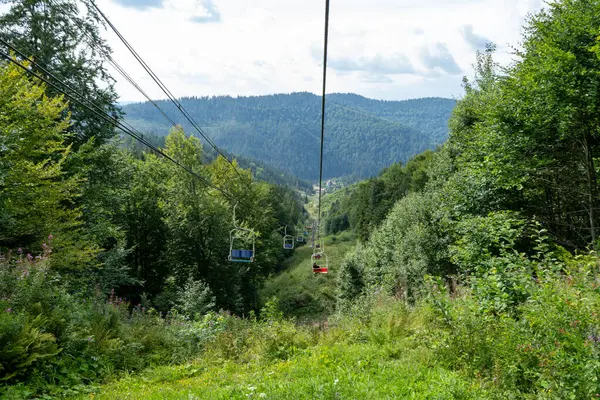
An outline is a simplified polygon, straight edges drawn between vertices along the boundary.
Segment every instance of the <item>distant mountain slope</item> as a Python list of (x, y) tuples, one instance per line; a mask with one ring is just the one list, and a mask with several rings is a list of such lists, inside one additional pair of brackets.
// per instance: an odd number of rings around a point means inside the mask
[[(379, 101), (352, 94), (328, 94), (324, 155), (324, 178), (351, 175), (358, 177), (368, 177), (396, 161), (406, 161), (412, 156), (443, 142), (447, 136), (447, 121), (455, 104), (455, 100), (435, 98), (401, 101)], [(293, 174), (301, 179), (318, 179), (320, 127), (320, 97), (309, 93), (294, 93), (263, 96), (234, 98), (229, 96), (194, 98), (181, 98), (181, 102), (208, 135), (221, 147), (232, 153), (254, 158)], [(170, 127), (150, 102), (124, 105), (127, 120), (138, 129), (157, 134), (166, 134)], [(170, 102), (158, 101), (159, 105), (190, 134), (196, 133)]]
[(369, 99), (359, 95), (353, 94), (332, 94), (328, 96), (328, 100), (337, 104), (357, 109), (391, 121), (394, 121), (426, 133), (439, 144), (444, 142), (447, 138), (448, 133), (448, 129), (447, 125), (450, 114), (456, 103), (454, 99), (440, 98), (428, 98), (414, 99), (402, 101), (389, 101)]

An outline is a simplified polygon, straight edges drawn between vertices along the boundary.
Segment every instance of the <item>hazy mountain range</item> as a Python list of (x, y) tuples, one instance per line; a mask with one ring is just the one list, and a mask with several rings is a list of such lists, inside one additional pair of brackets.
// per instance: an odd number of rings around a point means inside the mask
[[(360, 178), (371, 176), (395, 161), (406, 161), (412, 156), (425, 150), (434, 148), (446, 140), (448, 133), (448, 120), (456, 100), (441, 98), (428, 98), (400, 101), (385, 101), (368, 99), (355, 94), (329, 94), (327, 98), (324, 151), (324, 177), (354, 176)], [(253, 158), (301, 178), (314, 180), (318, 178), (319, 165), (321, 98), (309, 92), (261, 96), (241, 97), (224, 96), (183, 98), (179, 100), (207, 135), (220, 147), (231, 153)], [(170, 125), (150, 102), (123, 105), (127, 121), (141, 131), (161, 135), (169, 133)], [(167, 112), (175, 122), (182, 125), (188, 134), (199, 136), (170, 101), (157, 101), (161, 108)]]

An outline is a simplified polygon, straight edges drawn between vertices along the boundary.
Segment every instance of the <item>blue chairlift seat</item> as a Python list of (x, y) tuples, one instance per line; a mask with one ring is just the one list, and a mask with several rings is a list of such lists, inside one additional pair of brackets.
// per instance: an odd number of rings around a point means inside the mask
[[(242, 228), (235, 228), (230, 233), (230, 250), (228, 260), (232, 262), (253, 262), (255, 254), (255, 239), (254, 234), (251, 230), (247, 230)], [(237, 246), (246, 246), (251, 245), (251, 249), (245, 249), (233, 248), (235, 243), (237, 248)], [(244, 231), (250, 233), (250, 237), (245, 237), (239, 234)]]
[(293, 249), (294, 247), (294, 238), (290, 235), (285, 235), (283, 239), (283, 248), (286, 249)]
[(231, 251), (230, 260), (228, 261), (237, 262), (252, 262), (254, 257), (254, 251), (250, 250), (232, 249)]

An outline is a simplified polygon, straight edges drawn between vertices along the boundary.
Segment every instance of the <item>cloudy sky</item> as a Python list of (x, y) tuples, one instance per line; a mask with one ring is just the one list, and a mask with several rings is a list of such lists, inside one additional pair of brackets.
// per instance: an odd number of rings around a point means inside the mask
[[(253, 95), (302, 91), (320, 93), (324, 20), (324, 0), (96, 0), (98, 4), (126, 38), (176, 96), (234, 95)], [(462, 94), (461, 83), (462, 76), (471, 74), (476, 50), (485, 48), (486, 42), (493, 41), (498, 47), (498, 59), (502, 64), (510, 61), (511, 46), (518, 46), (521, 28), (528, 13), (538, 11), (542, 5), (541, 0), (331, 0), (328, 83), (327, 92), (353, 92), (372, 98), (392, 100), (431, 96), (458, 97)], [(114, 51), (114, 57), (153, 98), (164, 98), (112, 32), (104, 32)], [(144, 98), (122, 78), (116, 86), (122, 101), (138, 101)]]

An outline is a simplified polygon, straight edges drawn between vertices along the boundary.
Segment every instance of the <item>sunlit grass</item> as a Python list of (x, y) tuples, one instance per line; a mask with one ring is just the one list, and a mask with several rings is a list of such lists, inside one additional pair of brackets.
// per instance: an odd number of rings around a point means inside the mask
[[(103, 388), (100, 393), (91, 395), (86, 398), (103, 399), (240, 399), (255, 398), (278, 399), (483, 399), (487, 396), (482, 388), (465, 380), (458, 374), (436, 365), (432, 350), (418, 343), (406, 332), (396, 337), (390, 337), (381, 326), (378, 331), (370, 329), (370, 333), (356, 331), (352, 334), (367, 337), (363, 343), (337, 339), (343, 332), (337, 331), (327, 332), (320, 342), (285, 361), (259, 362), (247, 364), (221, 360), (212, 361), (202, 360), (185, 366), (163, 367), (147, 371), (141, 376), (124, 379)], [(378, 339), (381, 334), (387, 335), (385, 346)], [(359, 325), (351, 328), (360, 330)]]

